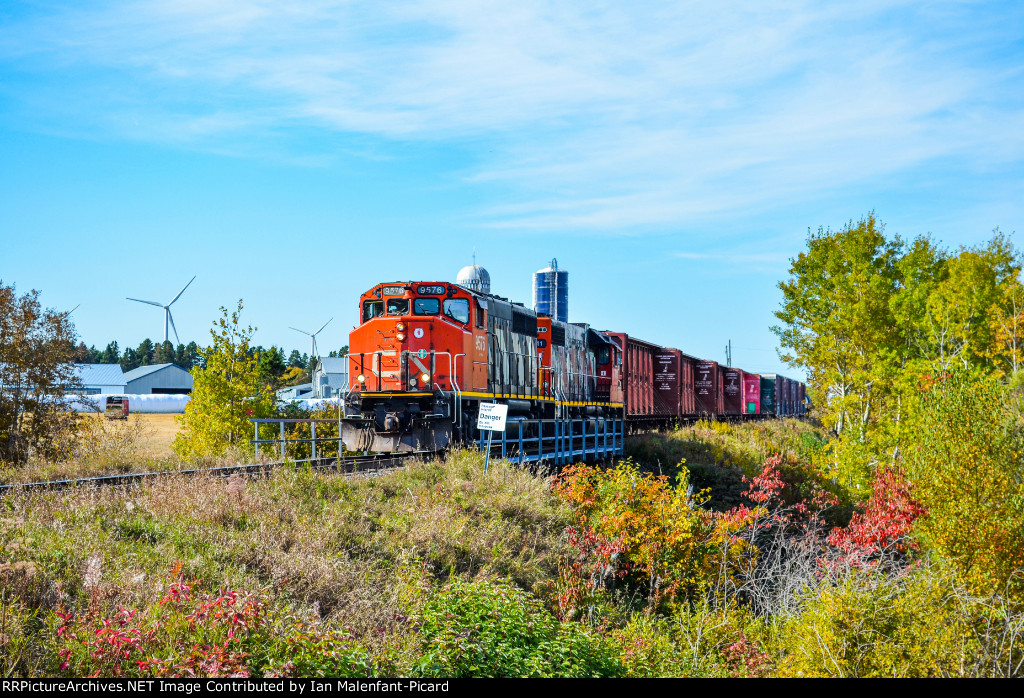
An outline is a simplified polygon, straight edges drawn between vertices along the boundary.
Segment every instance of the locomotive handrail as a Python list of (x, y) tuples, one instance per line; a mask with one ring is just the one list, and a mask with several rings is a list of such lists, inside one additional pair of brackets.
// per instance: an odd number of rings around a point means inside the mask
[(459, 356), (466, 357), (465, 353), (455, 354), (453, 358), (452, 383), (456, 390), (456, 424), (461, 430), (462, 422), (462, 391), (457, 379), (457, 360)]

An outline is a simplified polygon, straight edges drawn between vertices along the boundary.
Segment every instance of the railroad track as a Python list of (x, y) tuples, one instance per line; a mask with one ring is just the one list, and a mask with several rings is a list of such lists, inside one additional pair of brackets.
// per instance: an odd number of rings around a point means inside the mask
[(368, 474), (400, 467), (411, 458), (437, 454), (430, 452), (410, 452), (361, 456), (340, 459), (334, 458), (306, 459), (179, 470), (120, 474), (83, 478), (0, 485), (0, 496), (14, 492), (61, 490), (80, 487), (124, 486), (172, 476), (205, 476), (227, 477), (234, 475), (243, 475), (252, 477), (267, 476), (277, 468), (288, 467), (337, 472), (350, 475)]

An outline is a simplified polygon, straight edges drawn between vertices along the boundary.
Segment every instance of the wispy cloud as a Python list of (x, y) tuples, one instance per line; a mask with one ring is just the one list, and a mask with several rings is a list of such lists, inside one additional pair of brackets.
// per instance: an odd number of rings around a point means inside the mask
[[(399, 152), (404, 143), (459, 144), (471, 160), (456, 172), (466, 185), (512, 192), (477, 213), (479, 223), (501, 229), (639, 232), (702, 224), (727, 214), (809, 200), (874, 179), (951, 161), (965, 171), (984, 171), (1024, 161), (1024, 49), (1017, 34), (1024, 12), (1020, 3), (743, 1), (722, 3), (652, 2), (632, 6), (559, 1), (415, 0), (392, 3), (315, 0), (295, 4), (234, 0), (125, 1), (43, 15), (29, 11), (0, 24), (0, 68), (17, 78), (0, 87), (9, 121), (76, 134), (138, 139), (220, 151), (319, 159), (357, 150)], [(325, 154), (316, 133), (343, 134), (346, 144)]]

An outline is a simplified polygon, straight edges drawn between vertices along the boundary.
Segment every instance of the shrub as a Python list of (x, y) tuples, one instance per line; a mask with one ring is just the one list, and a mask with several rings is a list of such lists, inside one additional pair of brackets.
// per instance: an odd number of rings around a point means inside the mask
[(927, 389), (916, 409), (919, 421), (913, 442), (904, 451), (909, 476), (928, 515), (918, 524), (922, 541), (953, 564), (976, 595), (1007, 592), (1018, 602), (1024, 601), (1024, 483), (1024, 434), (1021, 429), (1020, 406), (1007, 388), (995, 379), (974, 377), (961, 371)]
[(805, 595), (805, 610), (781, 623), (777, 638), (781, 661), (780, 674), (791, 676), (881, 677), (921, 677), (959, 674), (975, 653), (976, 647), (968, 618), (961, 613), (955, 596), (949, 593), (948, 581), (928, 572), (918, 572), (902, 579), (895, 579), (881, 573), (856, 571), (835, 583), (823, 585)]
[(152, 676), (168, 678), (278, 676), (327, 676), (360, 677), (374, 674), (370, 657), (345, 634), (322, 631), (314, 625), (288, 614), (272, 613), (267, 595), (236, 590), (202, 593), (194, 582), (175, 581), (169, 585), (157, 604), (140, 610), (121, 607), (109, 618), (93, 608), (80, 615), (59, 610), (50, 619), (58, 647), (59, 671), (66, 674), (119, 677)]
[(431, 677), (593, 677), (622, 675), (624, 668), (615, 656), (614, 646), (598, 634), (572, 622), (560, 623), (537, 599), (508, 583), (485, 581), (468, 582), (458, 581), (449, 584), (428, 598), (424, 605), (419, 623), (419, 632), (423, 644), (413, 674)]

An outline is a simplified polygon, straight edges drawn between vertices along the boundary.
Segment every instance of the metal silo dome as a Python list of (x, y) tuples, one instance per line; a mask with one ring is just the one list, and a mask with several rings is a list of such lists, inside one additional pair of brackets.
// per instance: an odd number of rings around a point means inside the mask
[(486, 269), (476, 263), (465, 267), (460, 270), (457, 276), (456, 283), (459, 285), (474, 291), (485, 293), (490, 293), (490, 276)]

